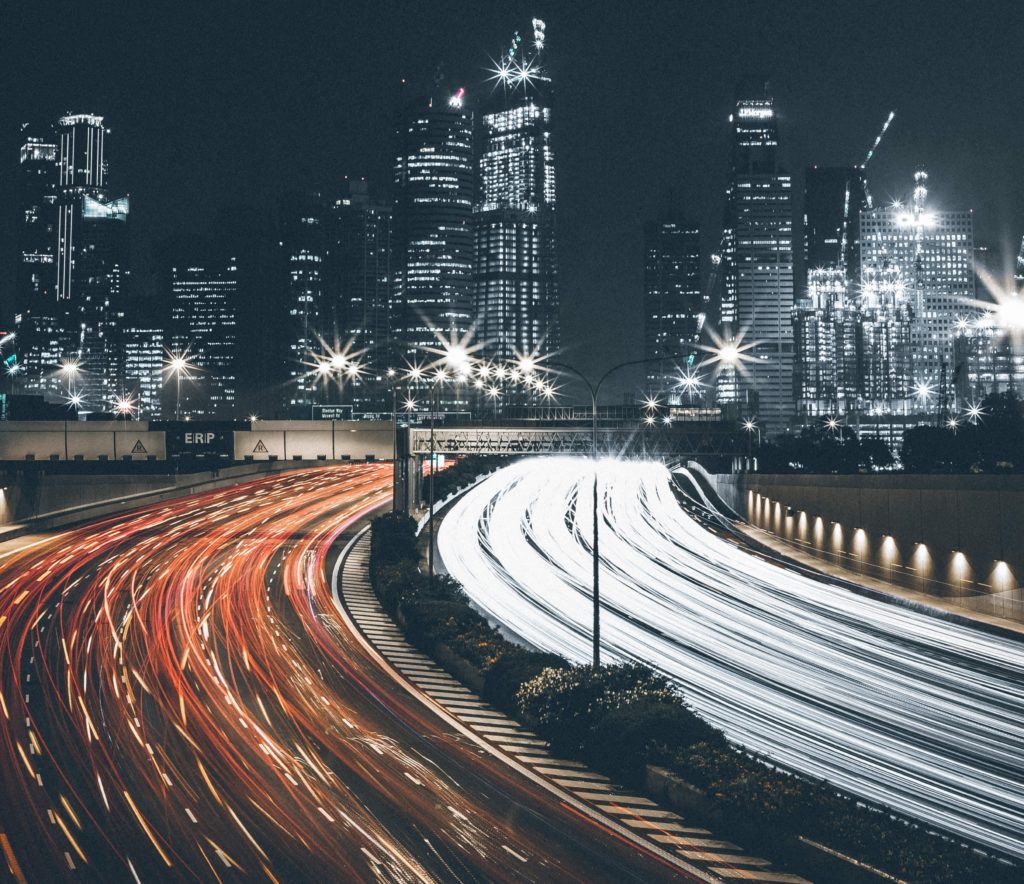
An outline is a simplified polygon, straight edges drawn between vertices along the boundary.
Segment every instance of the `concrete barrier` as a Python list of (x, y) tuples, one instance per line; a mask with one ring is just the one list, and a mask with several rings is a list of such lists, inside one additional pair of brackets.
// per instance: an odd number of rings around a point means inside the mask
[(34, 421), (30, 422), (4, 422), (0, 427), (0, 461), (45, 460), (129, 460), (166, 459), (165, 433), (161, 431), (151, 431), (147, 421), (106, 421), (86, 422), (78, 421), (52, 422)]
[(367, 459), (388, 460), (393, 457), (393, 427), (390, 421), (254, 421), (251, 430), (234, 432), (234, 458), (239, 461), (248, 460), (363, 460)]
[(749, 522), (814, 555), (838, 566), (956, 602), (961, 606), (1004, 617), (1024, 620), (1024, 546), (1017, 541), (1024, 521), (1024, 475), (920, 475), (898, 474), (846, 475), (748, 474), (712, 476), (717, 493)]

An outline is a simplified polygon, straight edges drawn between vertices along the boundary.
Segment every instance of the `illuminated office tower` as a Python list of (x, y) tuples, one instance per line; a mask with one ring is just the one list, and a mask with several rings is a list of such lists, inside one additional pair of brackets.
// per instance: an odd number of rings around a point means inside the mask
[[(950, 391), (954, 339), (958, 319), (975, 296), (973, 218), (971, 211), (937, 211), (928, 206), (927, 173), (918, 170), (910, 200), (863, 211), (861, 217), (862, 256), (861, 263), (865, 286), (869, 270), (895, 290), (898, 296), (891, 302), (894, 306), (904, 299), (910, 315), (909, 345), (912, 355), (899, 383), (905, 391), (931, 389), (929, 396), (945, 399)], [(897, 279), (893, 283), (886, 274)]]
[(163, 394), (164, 380), (165, 343), (166, 339), (164, 330), (145, 323), (135, 322), (128, 325), (124, 334), (124, 371), (123, 394), (132, 398), (137, 409), (137, 415), (144, 418), (160, 418), (162, 414), (161, 398)]
[[(433, 96), (412, 100), (407, 106), (397, 134), (399, 147), (395, 165), (393, 218), (394, 272), (393, 306), (396, 314), (395, 363), (401, 367), (436, 361), (441, 342), (466, 340), (473, 324), (473, 202), (474, 180), (472, 120), (462, 88), (443, 94), (439, 88)], [(447, 384), (440, 400), (448, 407), (464, 408), (468, 400), (465, 391)]]
[(324, 221), (325, 208), (319, 194), (289, 197), (282, 205), (281, 224), (281, 244), (287, 277), (287, 337), (288, 383), (286, 399), (289, 413), (308, 418), (312, 405), (319, 401), (318, 378), (314, 370), (316, 361), (324, 355), (327, 335), (323, 320), (324, 280), (326, 248)]
[(58, 186), (58, 147), (53, 127), (24, 124), (21, 129), (18, 175), (19, 216), (18, 221), (18, 268), (15, 293), (16, 297), (15, 314), (39, 309), (53, 299), (56, 286), (55, 252)]
[(778, 160), (778, 126), (774, 102), (765, 89), (741, 90), (730, 119), (733, 127), (732, 157), (723, 238), (724, 285), (718, 312), (721, 333), (727, 342), (742, 334), (743, 340), (754, 345), (742, 370), (723, 368), (718, 379), (718, 400), (724, 405), (733, 404), (743, 414), (758, 414), (771, 433), (784, 430), (790, 423), (795, 411), (793, 384), (793, 215), (791, 177), (782, 170)]
[(15, 364), (25, 389), (42, 393), (49, 383), (49, 375), (62, 355), (56, 331), (56, 240), (58, 185), (58, 150), (56, 134), (52, 125), (23, 124), (21, 128), (18, 161), (18, 216), (17, 237), (18, 259), (13, 302), (6, 304), (5, 323), (17, 333), (14, 344)]
[(680, 371), (691, 370), (698, 352), (697, 344), (706, 319), (708, 307), (707, 298), (701, 287), (701, 264), (700, 231), (698, 226), (684, 221), (665, 219), (645, 225), (644, 301), (645, 345), (644, 359), (661, 361), (646, 366), (646, 379), (649, 393), (667, 404), (682, 404), (690, 401), (679, 386)]
[(862, 166), (834, 167), (811, 166), (806, 170), (804, 200), (804, 279), (794, 299), (793, 321), (794, 339), (794, 388), (798, 415), (803, 418), (843, 414), (856, 405), (859, 386), (857, 303), (855, 295), (860, 283), (860, 213), (868, 204), (864, 171)]
[[(196, 366), (191, 378), (181, 381), (181, 419), (226, 419), (240, 417), (235, 413), (238, 382), (238, 319), (239, 301), (238, 268), (234, 258), (225, 256), (212, 246), (194, 246), (179, 256), (171, 269), (171, 310), (170, 349), (176, 353), (187, 353), (189, 361)], [(175, 390), (170, 390), (168, 416), (174, 413)], [(175, 382), (169, 379), (169, 386), (174, 388)]]
[(84, 407), (106, 411), (123, 384), (123, 340), (126, 290), (129, 276), (128, 235), (129, 197), (107, 200), (85, 194), (81, 197), (76, 234), (77, 242), (72, 281), (71, 318), (78, 323), (76, 344), (72, 348), (82, 363)]
[(874, 415), (913, 412), (928, 404), (913, 402), (911, 329), (914, 314), (906, 279), (900, 266), (886, 257), (876, 261), (862, 264), (860, 288), (854, 300), (856, 331), (856, 409)]
[(1014, 390), (1019, 395), (1024, 393), (1024, 348), (1019, 329), (1009, 332), (999, 323), (998, 308), (991, 312), (973, 312), (960, 316), (957, 322), (953, 345), (953, 364), (952, 381), (954, 398), (950, 411), (954, 414), (979, 403), (989, 394)]
[(503, 360), (555, 351), (559, 345), (559, 309), (555, 240), (555, 173), (552, 140), (552, 83), (545, 62), (545, 22), (535, 18), (532, 22), (532, 39), (525, 39), (516, 31), (509, 48), (503, 55), (480, 104), (478, 136), (478, 189), (475, 210), (475, 277), (478, 335), (490, 356)]
[(348, 381), (344, 387), (345, 397), (357, 413), (390, 409), (391, 405), (386, 386), (376, 381), (393, 366), (390, 293), (391, 281), (391, 208), (372, 200), (365, 180), (351, 180), (347, 195), (333, 202), (327, 220), (328, 253), (327, 257), (325, 313), (340, 347), (353, 355), (364, 368), (362, 378)]
[(102, 117), (89, 114), (76, 114), (62, 117), (58, 124), (59, 146), (58, 163), (59, 183), (57, 249), (57, 298), (61, 301), (70, 301), (73, 297), (73, 273), (75, 257), (76, 235), (81, 214), (81, 198), (86, 195), (100, 199), (106, 198), (107, 168), (104, 153), (106, 132)]
[(812, 269), (807, 276), (807, 285), (804, 295), (796, 300), (793, 312), (794, 346), (794, 384), (798, 415), (803, 418), (843, 415), (855, 401), (857, 378), (857, 313), (850, 295), (850, 283), (845, 271), (835, 265)]

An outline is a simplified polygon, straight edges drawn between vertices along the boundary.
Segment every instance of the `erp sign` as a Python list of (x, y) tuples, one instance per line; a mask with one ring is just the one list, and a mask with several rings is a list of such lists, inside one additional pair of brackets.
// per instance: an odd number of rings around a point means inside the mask
[(225, 422), (183, 422), (167, 424), (167, 442), (169, 454), (199, 456), (233, 457), (233, 432), (235, 425)]

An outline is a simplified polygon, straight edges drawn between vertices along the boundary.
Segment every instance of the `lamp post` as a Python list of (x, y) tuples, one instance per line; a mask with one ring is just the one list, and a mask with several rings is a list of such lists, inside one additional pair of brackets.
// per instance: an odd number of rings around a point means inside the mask
[(758, 450), (761, 446), (761, 429), (753, 418), (749, 418), (743, 421), (743, 427), (748, 433), (748, 463), (752, 458), (752, 447), (753, 435), (756, 430), (757, 436)]
[(591, 396), (591, 415), (592, 421), (591, 452), (594, 468), (592, 499), (593, 533), (592, 543), (593, 597), (593, 636), (592, 659), (594, 668), (600, 667), (600, 578), (598, 496), (597, 442), (598, 398), (600, 390), (605, 381), (616, 371), (628, 367), (663, 361), (662, 357), (652, 359), (632, 360), (620, 363), (607, 370), (595, 383), (573, 366), (565, 363), (546, 361), (544, 366), (554, 368), (559, 368), (570, 373), (583, 382)]
[(180, 399), (182, 378), (191, 379), (195, 365), (189, 361), (187, 349), (186, 351), (168, 353), (165, 359), (165, 370), (175, 381), (175, 421), (180, 421)]

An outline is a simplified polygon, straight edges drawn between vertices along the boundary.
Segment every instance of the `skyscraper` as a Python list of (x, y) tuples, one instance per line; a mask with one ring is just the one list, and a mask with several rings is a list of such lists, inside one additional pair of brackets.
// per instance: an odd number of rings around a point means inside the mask
[(329, 332), (324, 326), (324, 279), (327, 242), (324, 227), (325, 207), (319, 193), (290, 197), (282, 204), (281, 223), (281, 244), (287, 277), (287, 306), (288, 384), (286, 401), (290, 413), (304, 417), (310, 415), (310, 408), (317, 399), (317, 377), (311, 365), (324, 349), (322, 342)]
[(804, 251), (806, 276), (816, 268), (839, 267), (844, 269), (854, 285), (859, 280), (860, 262), (860, 213), (868, 207), (866, 184), (863, 167), (857, 165), (840, 167), (811, 166), (806, 169), (804, 199)]
[(843, 167), (810, 167), (806, 170), (804, 204), (804, 279), (794, 299), (793, 321), (794, 339), (794, 388), (798, 414), (804, 417), (842, 414), (855, 405), (860, 376), (858, 366), (858, 328), (854, 294), (860, 284), (860, 212), (869, 206), (863, 165)]
[(62, 356), (56, 330), (56, 243), (58, 184), (58, 150), (56, 134), (52, 125), (22, 124), (19, 151), (18, 182), (19, 211), (17, 233), (18, 261), (13, 302), (5, 305), (5, 319), (16, 333), (15, 350), (16, 371), (27, 373), (27, 388), (40, 393), (45, 387), (44, 373), (50, 372)]
[(58, 188), (56, 305), (61, 347), (65, 355), (78, 360), (82, 375), (78, 387), (86, 410), (107, 410), (123, 381), (123, 353), (120, 322), (124, 314), (123, 300), (128, 278), (128, 237), (129, 197), (112, 197), (108, 188), (108, 170), (105, 154), (106, 131), (103, 118), (89, 113), (63, 116), (59, 121)]
[(166, 336), (163, 329), (140, 321), (135, 321), (128, 324), (125, 330), (123, 345), (124, 351), (124, 394), (133, 400), (139, 417), (160, 418), (163, 412), (161, 399), (163, 393), (165, 349)]
[(869, 294), (869, 272), (895, 292), (894, 309), (903, 299), (910, 316), (909, 346), (912, 353), (909, 371), (901, 380), (902, 387), (908, 391), (928, 387), (940, 398), (949, 395), (954, 341), (958, 317), (962, 317), (975, 294), (973, 216), (970, 211), (937, 211), (928, 206), (927, 173), (919, 170), (915, 175), (913, 192), (909, 201), (866, 210), (861, 214), (863, 292), (866, 298)]
[(545, 61), (546, 23), (534, 18), (532, 40), (524, 40), (517, 31), (494, 73), (492, 90), (481, 100), (478, 136), (478, 190), (475, 208), (475, 264), (476, 308), (480, 323), (478, 338), (485, 342), (488, 355), (504, 360), (554, 351), (559, 347), (559, 310), (555, 240), (555, 173), (552, 140), (552, 83)]
[(81, 210), (81, 199), (85, 195), (101, 199), (105, 198), (107, 167), (104, 153), (106, 132), (102, 117), (90, 114), (75, 114), (62, 117), (57, 125), (60, 140), (59, 163), (59, 199), (57, 257), (57, 296), (60, 301), (69, 302), (72, 298), (76, 227)]
[[(441, 349), (441, 340), (458, 342), (467, 338), (473, 323), (473, 147), (472, 120), (462, 88), (446, 93), (437, 87), (433, 95), (408, 102), (398, 133), (398, 148), (394, 176), (393, 241), (394, 245), (394, 307), (396, 311), (396, 361), (417, 365), (437, 359), (427, 351)], [(442, 399), (449, 405), (462, 405), (467, 399), (448, 386)]]
[(718, 318), (726, 341), (742, 334), (744, 341), (755, 345), (749, 352), (751, 359), (738, 369), (724, 368), (718, 377), (718, 399), (724, 404), (735, 403), (743, 413), (757, 413), (771, 431), (780, 431), (789, 425), (795, 410), (793, 387), (793, 262), (791, 177), (782, 170), (778, 158), (778, 125), (773, 100), (764, 89), (740, 89), (731, 118), (733, 129), (732, 159), (723, 236), (724, 283)]
[(679, 373), (678, 368), (692, 362), (708, 311), (708, 299), (701, 286), (701, 255), (699, 226), (679, 219), (665, 219), (645, 225), (644, 301), (645, 345), (644, 359), (662, 361), (646, 366), (646, 376), (649, 393), (661, 397), (669, 404), (678, 404), (682, 401), (678, 387)]
[(372, 200), (366, 180), (351, 180), (347, 195), (333, 202), (327, 220), (328, 255), (327, 259), (325, 313), (341, 347), (356, 355), (365, 370), (363, 382), (356, 380), (347, 384), (345, 389), (356, 412), (388, 408), (387, 391), (372, 380), (394, 365), (392, 341), (390, 291), (391, 281), (391, 208)]
[(15, 292), (16, 298), (13, 313), (30, 312), (49, 307), (56, 290), (55, 246), (56, 242), (58, 171), (58, 149), (53, 127), (22, 124), (18, 176), (19, 217), (18, 222), (18, 263)]
[(180, 416), (195, 419), (224, 419), (238, 417), (235, 413), (237, 399), (239, 344), (237, 331), (239, 306), (238, 269), (235, 259), (213, 244), (195, 243), (177, 257), (171, 269), (171, 312), (170, 345), (173, 352), (187, 355), (196, 368), (191, 379), (183, 379), (181, 385)]

